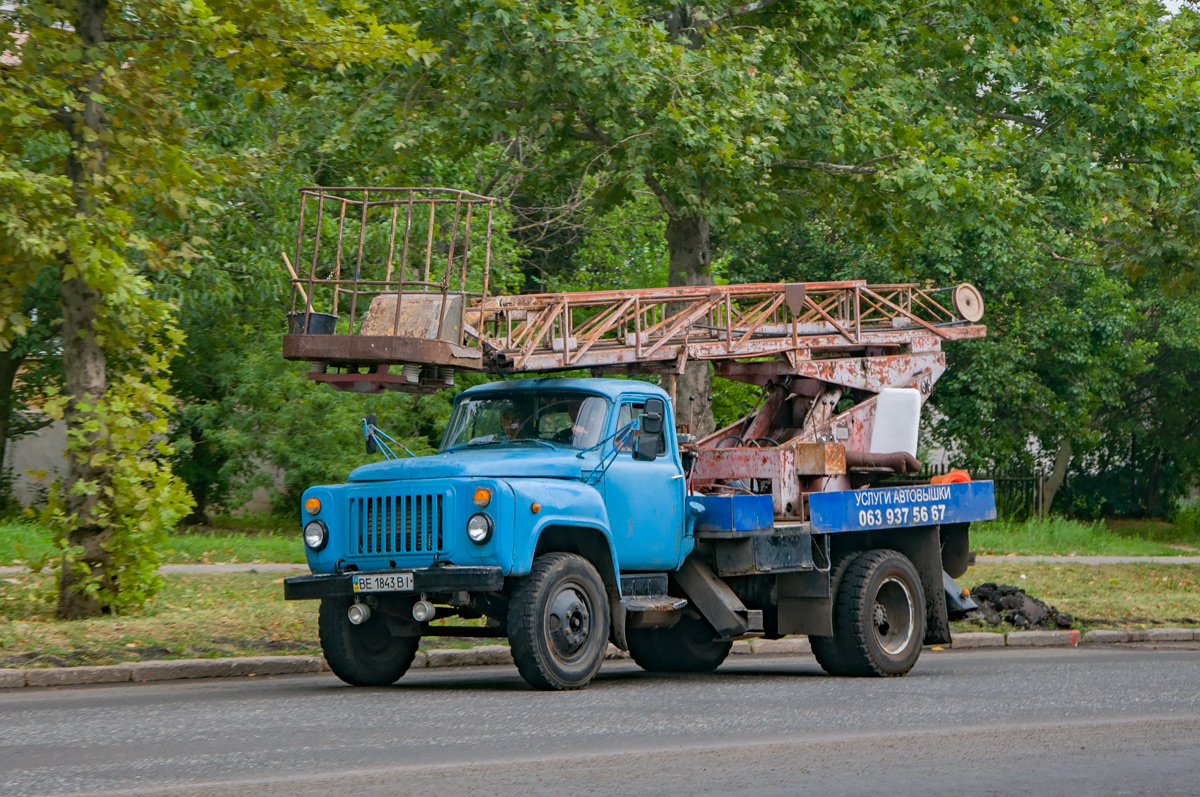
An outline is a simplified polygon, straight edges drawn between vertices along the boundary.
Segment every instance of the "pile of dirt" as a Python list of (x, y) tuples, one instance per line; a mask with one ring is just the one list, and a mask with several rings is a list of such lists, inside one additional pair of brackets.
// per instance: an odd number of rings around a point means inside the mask
[(980, 609), (980, 619), (994, 627), (1006, 622), (1023, 629), (1059, 629), (1070, 628), (1074, 622), (1072, 617), (1041, 601), (1028, 595), (1023, 589), (1010, 585), (999, 585), (989, 582), (971, 588), (970, 595)]

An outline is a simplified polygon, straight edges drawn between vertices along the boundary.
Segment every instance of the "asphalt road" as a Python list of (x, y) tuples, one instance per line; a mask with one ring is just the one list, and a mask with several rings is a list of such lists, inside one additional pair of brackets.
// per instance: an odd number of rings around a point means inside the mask
[(23, 690), (0, 694), (0, 793), (7, 796), (98, 792), (194, 795), (420, 794), (424, 795), (637, 794), (1129, 794), (1200, 795), (1200, 644), (1172, 646), (926, 653), (909, 677), (889, 680), (833, 679), (822, 674), (811, 657), (734, 659), (713, 675), (674, 677), (645, 674), (628, 662), (609, 662), (594, 685), (578, 693), (546, 694), (529, 691), (511, 667), (416, 671), (389, 689), (353, 689), (329, 675)]

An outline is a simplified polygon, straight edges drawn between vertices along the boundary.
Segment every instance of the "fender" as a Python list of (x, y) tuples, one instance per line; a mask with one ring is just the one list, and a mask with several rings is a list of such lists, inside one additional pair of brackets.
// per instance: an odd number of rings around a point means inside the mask
[[(593, 529), (599, 532), (604, 539), (614, 574), (619, 574), (620, 570), (610, 532), (608, 515), (601, 495), (593, 486), (571, 481), (551, 479), (523, 479), (507, 482), (515, 501), (515, 525), (519, 527), (529, 522), (529, 534), (514, 534), (513, 566), (510, 575), (519, 576), (529, 573), (538, 543), (547, 528), (555, 526), (573, 526)], [(534, 503), (540, 504), (540, 510), (535, 514), (531, 508)]]
[[(529, 572), (538, 547), (547, 533), (558, 536), (558, 529), (586, 529), (595, 531), (602, 543), (598, 543), (595, 536), (582, 539), (578, 532), (561, 537), (556, 541), (555, 549), (574, 550), (592, 560), (605, 584), (610, 610), (610, 640), (623, 651), (628, 649), (625, 626), (626, 614), (621, 599), (619, 563), (611, 536), (607, 512), (600, 493), (591, 485), (557, 480), (523, 480), (518, 483), (509, 483), (515, 494), (517, 519), (533, 515), (535, 519), (528, 535), (519, 535), (515, 538), (520, 541), (514, 551), (514, 565), (510, 575), (522, 575)], [(532, 507), (535, 500), (540, 510), (533, 514)]]

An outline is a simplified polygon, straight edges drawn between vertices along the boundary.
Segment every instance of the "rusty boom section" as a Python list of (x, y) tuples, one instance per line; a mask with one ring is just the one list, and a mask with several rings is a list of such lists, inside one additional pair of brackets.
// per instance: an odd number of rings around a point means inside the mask
[(291, 314), (283, 345), (285, 358), (313, 362), (311, 378), (344, 390), (434, 392), (450, 385), (457, 370), (507, 374), (589, 369), (595, 372), (654, 373), (678, 374), (688, 360), (714, 361), (722, 375), (762, 384), (785, 375), (806, 376), (870, 390), (893, 381), (886, 372), (910, 378), (917, 365), (936, 366), (942, 341), (981, 337), (981, 301), (971, 286), (939, 290), (908, 284), (869, 285), (863, 281), (755, 284), (516, 295), (505, 295), (510, 266), (492, 262), (492, 231), (498, 202), (469, 192), (436, 188), (312, 188), (303, 188), (294, 260), (284, 253), (292, 288)]

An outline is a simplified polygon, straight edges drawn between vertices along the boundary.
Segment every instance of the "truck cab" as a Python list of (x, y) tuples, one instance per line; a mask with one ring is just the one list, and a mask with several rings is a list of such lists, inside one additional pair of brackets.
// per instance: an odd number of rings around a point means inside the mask
[[(306, 530), (306, 556), (313, 575), (286, 580), (286, 597), (321, 599), (321, 642), (336, 672), (352, 682), (374, 682), (408, 666), (418, 638), (436, 616), (489, 617), (497, 630), (510, 626), (511, 593), (549, 557), (574, 573), (570, 586), (558, 590), (559, 609), (550, 624), (576, 625), (574, 641), (558, 652), (558, 658), (583, 656), (586, 665), (551, 683), (594, 674), (610, 636), (611, 613), (622, 613), (622, 577), (627, 588), (637, 583), (636, 573), (653, 573), (654, 586), (666, 595), (666, 572), (677, 570), (696, 545), (690, 531), (697, 514), (688, 509), (682, 460), (667, 399), (660, 387), (634, 380), (538, 378), (491, 383), (464, 391), (457, 399), (438, 453), (430, 456), (388, 460), (358, 467), (344, 484), (312, 487), (303, 496), (302, 524)], [(377, 675), (361, 664), (352, 640), (370, 634), (389, 637), (398, 656)], [(656, 432), (644, 434), (649, 407)], [(538, 652), (555, 664), (554, 651), (540, 648)]]

